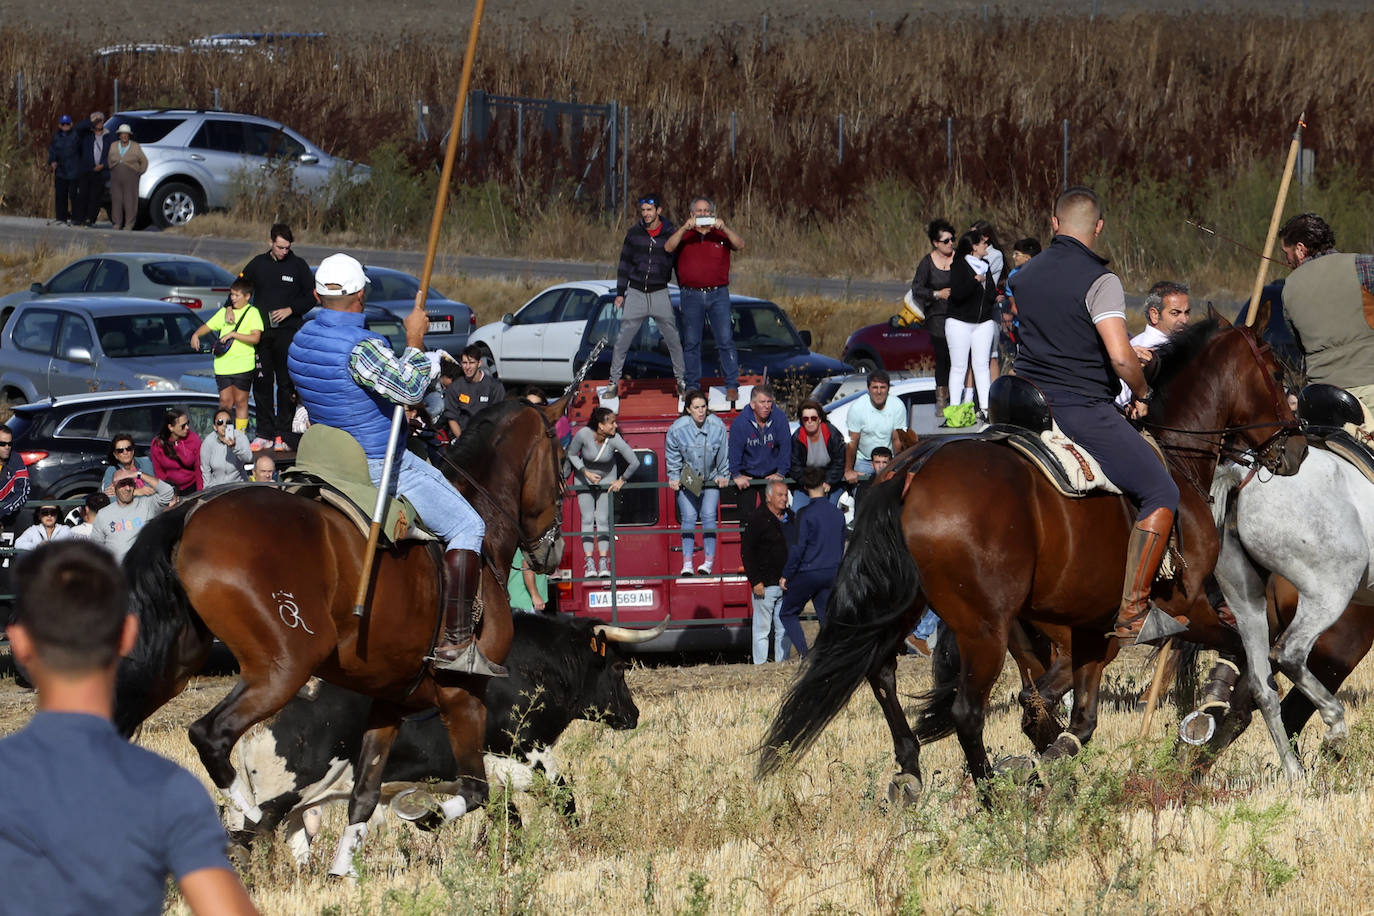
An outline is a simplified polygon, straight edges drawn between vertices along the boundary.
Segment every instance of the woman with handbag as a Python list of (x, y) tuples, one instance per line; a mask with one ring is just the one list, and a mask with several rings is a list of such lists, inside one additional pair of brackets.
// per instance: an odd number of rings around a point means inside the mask
[(118, 125), (117, 140), (108, 147), (108, 168), (111, 199), (110, 212), (113, 230), (132, 230), (137, 219), (138, 205), (138, 187), (141, 175), (147, 170), (149, 163), (139, 144), (132, 139), (132, 127), (128, 122)]
[(946, 383), (950, 367), (950, 353), (945, 330), (950, 292), (950, 273), (954, 260), (955, 230), (947, 220), (938, 218), (928, 224), (927, 233), (932, 249), (918, 264), (911, 285), (910, 295), (921, 305), (925, 315), (924, 326), (930, 334), (935, 353), (936, 415), (941, 417), (943, 408), (949, 404), (950, 391)]
[(234, 429), (245, 435), (248, 427), (248, 402), (256, 364), (256, 347), (260, 340), (264, 326), (261, 313), (250, 301), (254, 289), (249, 281), (239, 277), (231, 284), (228, 303), (195, 331), (190, 340), (193, 349), (200, 350), (200, 335), (213, 332), (219, 335), (213, 347), (215, 376), (219, 392), (220, 408), (234, 411)]
[(166, 412), (162, 426), (150, 449), (156, 477), (173, 486), (179, 495), (188, 495), (203, 489), (203, 481), (200, 464), (201, 440), (197, 433), (189, 427), (189, 414), (184, 410), (173, 408)]
[(694, 572), (701, 575), (712, 575), (717, 541), (715, 530), (717, 526), (720, 490), (729, 484), (728, 432), (723, 422), (708, 412), (707, 395), (698, 389), (692, 389), (683, 396), (684, 414), (670, 426), (665, 439), (665, 458), (669, 487), (675, 491), (680, 520), (683, 560), (680, 576), (692, 576), (697, 526), (703, 529), (702, 537), (705, 560)]
[[(611, 498), (638, 469), (640, 462), (634, 451), (617, 432), (618, 422), (615, 412), (605, 407), (597, 407), (590, 414), (588, 424), (574, 435), (567, 452), (567, 461), (573, 467), (575, 479), (591, 488), (578, 493), (578, 503), (586, 565), (586, 577), (610, 577), (609, 553), (610, 541), (609, 507)], [(624, 459), (626, 466), (623, 472), (618, 470), (617, 455)], [(594, 547), (599, 554), (599, 567), (593, 552)]]

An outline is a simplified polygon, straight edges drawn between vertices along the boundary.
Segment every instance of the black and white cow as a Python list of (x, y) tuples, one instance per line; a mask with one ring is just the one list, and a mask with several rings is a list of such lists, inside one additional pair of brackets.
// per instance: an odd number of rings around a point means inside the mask
[[(507, 786), (513, 791), (527, 791), (536, 769), (552, 782), (562, 783), (549, 749), (575, 718), (599, 721), (617, 729), (633, 729), (640, 715), (623, 677), (627, 663), (615, 644), (644, 642), (660, 634), (664, 629), (636, 630), (606, 625), (596, 620), (516, 614), (512, 647), (504, 663), (510, 676), (488, 682), (485, 743), (488, 780), (493, 788)], [(271, 833), (282, 820), (287, 821), (292, 853), (303, 862), (319, 823), (318, 805), (349, 797), (353, 764), (359, 752), (371, 699), (326, 683), (315, 683), (312, 696), (298, 695), (271, 719), (242, 736), (234, 752), (235, 771), (248, 790), (248, 803), (262, 809), (263, 819), (251, 825), (233, 805), (225, 808), (226, 825), (236, 841), (246, 846), (254, 836)], [(427, 790), (440, 793), (458, 776), (447, 733), (435, 710), (417, 715), (403, 723), (384, 770), (384, 799), (424, 782)]]

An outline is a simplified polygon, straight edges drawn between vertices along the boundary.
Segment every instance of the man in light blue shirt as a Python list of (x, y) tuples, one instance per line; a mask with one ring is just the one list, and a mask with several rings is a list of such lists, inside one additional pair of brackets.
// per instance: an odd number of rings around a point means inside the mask
[(881, 446), (890, 447), (894, 456), (902, 450), (902, 444), (896, 434), (896, 430), (906, 430), (908, 426), (905, 405), (898, 399), (889, 399), (890, 379), (886, 372), (876, 368), (868, 375), (868, 399), (861, 399), (850, 408), (846, 417), (850, 440), (846, 447), (845, 480), (851, 484), (857, 483), (861, 475), (872, 474), (871, 454), (874, 448)]

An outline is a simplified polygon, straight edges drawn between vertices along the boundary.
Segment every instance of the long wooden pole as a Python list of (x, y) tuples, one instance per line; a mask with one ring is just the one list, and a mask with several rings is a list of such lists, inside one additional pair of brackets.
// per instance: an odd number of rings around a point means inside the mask
[[(467, 98), (485, 0), (476, 0), (452, 123), (450, 129), (435, 208), (431, 224), (419, 287), (414, 306), (415, 311), (424, 312), (435, 259), (439, 235), (459, 139), (460, 129)], [(403, 417), (403, 408), (397, 404), (394, 413), (384, 473), (364, 555), (363, 570), (355, 597), (354, 613), (357, 617), (363, 615), (373, 570), (373, 562), (390, 481), (390, 471)]]
[(1160, 648), (1151, 682), (1146, 699), (1146, 705), (1139, 732), (1137, 737), (1144, 738), (1148, 735), (1152, 721), (1153, 714), (1163, 689), (1166, 668), (1173, 646), (1173, 640), (1169, 639)]
[(1301, 132), (1305, 124), (1305, 111), (1299, 119), (1291, 140), (1286, 164), (1278, 192), (1267, 236), (1264, 250), (1260, 260), (1254, 285), (1247, 309), (1246, 326), (1252, 326), (1255, 318), (1268, 268), (1268, 263), (1273, 252), (1282, 214), (1294, 169), (1301, 141)]
[(460, 82), (442, 168), (439, 188), (422, 269), (416, 307), (423, 309), (432, 274), (438, 241), (457, 149), (460, 139), (460, 131), (468, 94), (485, 0), (476, 0)]

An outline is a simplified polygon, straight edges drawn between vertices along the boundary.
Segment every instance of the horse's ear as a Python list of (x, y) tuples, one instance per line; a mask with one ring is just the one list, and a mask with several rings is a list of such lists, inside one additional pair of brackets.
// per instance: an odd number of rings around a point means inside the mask
[(1208, 320), (1215, 322), (1220, 330), (1224, 330), (1232, 327), (1231, 322), (1225, 318), (1226, 317), (1217, 311), (1210, 300), (1207, 304), (1207, 312)]
[(1257, 336), (1262, 336), (1268, 328), (1271, 315), (1271, 302), (1270, 298), (1262, 293), (1259, 306), (1256, 310), (1253, 322), (1248, 323), (1255, 328), (1255, 332)]
[(542, 408), (545, 416), (550, 423), (554, 423), (560, 418), (566, 415), (570, 405), (573, 394), (570, 392), (558, 400), (550, 404), (546, 405)]

